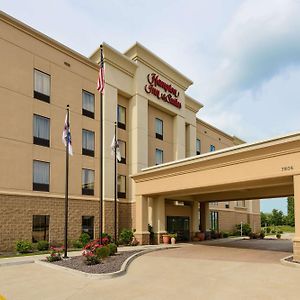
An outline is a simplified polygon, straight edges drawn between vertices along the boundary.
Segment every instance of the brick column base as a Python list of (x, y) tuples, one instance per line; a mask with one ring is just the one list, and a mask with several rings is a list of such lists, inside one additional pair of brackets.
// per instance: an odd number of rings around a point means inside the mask
[(295, 261), (300, 262), (300, 238), (294, 238), (293, 243), (293, 260)]
[(135, 238), (139, 241), (139, 245), (149, 245), (150, 243), (150, 233), (148, 232), (135, 232), (134, 234)]

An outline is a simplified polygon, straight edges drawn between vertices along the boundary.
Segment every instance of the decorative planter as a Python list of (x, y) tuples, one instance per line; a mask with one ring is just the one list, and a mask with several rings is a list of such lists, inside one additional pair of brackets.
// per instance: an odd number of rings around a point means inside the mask
[(165, 244), (169, 244), (170, 240), (170, 236), (168, 235), (163, 235), (162, 237), (164, 245)]
[(172, 245), (176, 244), (176, 240), (173, 236), (171, 239), (171, 243)]
[(197, 232), (196, 235), (199, 240), (200, 241), (204, 241), (205, 239), (205, 233), (203, 232)]

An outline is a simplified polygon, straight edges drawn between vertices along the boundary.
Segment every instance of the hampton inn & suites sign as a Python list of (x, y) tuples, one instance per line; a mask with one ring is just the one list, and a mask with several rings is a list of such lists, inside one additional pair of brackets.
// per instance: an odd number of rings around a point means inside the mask
[(156, 99), (160, 99), (180, 109), (181, 107), (181, 102), (179, 102), (178, 97), (179, 97), (179, 93), (172, 85), (167, 83), (159, 78), (159, 74), (151, 73), (147, 75), (147, 79), (148, 83), (145, 85), (145, 89), (146, 93), (151, 94), (152, 94), (158, 98)]

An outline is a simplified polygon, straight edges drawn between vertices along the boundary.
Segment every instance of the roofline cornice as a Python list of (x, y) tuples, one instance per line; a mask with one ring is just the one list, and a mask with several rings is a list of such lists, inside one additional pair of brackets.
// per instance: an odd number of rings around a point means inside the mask
[(92, 61), (88, 58), (81, 54), (75, 51), (59, 42), (44, 34), (39, 31), (36, 30), (22, 22), (16, 19), (2, 11), (0, 11), (0, 20), (19, 30), (27, 34), (59, 51), (88, 66), (94, 69), (98, 69), (98, 68), (97, 64)]

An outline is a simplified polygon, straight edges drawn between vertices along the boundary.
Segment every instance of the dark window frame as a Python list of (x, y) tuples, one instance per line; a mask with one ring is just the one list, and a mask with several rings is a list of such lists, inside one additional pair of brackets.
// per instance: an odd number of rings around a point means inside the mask
[[(200, 155), (201, 153), (201, 140), (197, 138), (196, 139), (196, 155)], [(200, 148), (200, 150), (197, 149), (197, 144), (199, 140)]]
[[(81, 229), (82, 233), (86, 233), (90, 235), (90, 238), (92, 240), (94, 239), (95, 235), (95, 217), (93, 216), (82, 216), (82, 224)], [(85, 220), (86, 222), (87, 218), (90, 218), (92, 221), (92, 225), (85, 225), (84, 222)], [(90, 234), (90, 230), (93, 233), (91, 234)]]
[[(50, 215), (32, 215), (32, 242), (37, 242), (39, 241), (34, 238), (34, 233), (41, 231), (43, 231), (43, 240), (49, 241), (50, 233), (49, 235), (50, 227)], [(38, 219), (35, 217), (44, 217), (44, 225), (46, 226), (37, 226), (37, 224), (35, 224), (35, 219)], [(38, 228), (43, 230), (37, 230)], [(43, 225), (42, 223), (41, 225)]]
[(85, 170), (88, 170), (93, 172), (94, 174), (94, 187), (93, 189), (89, 188), (87, 188), (83, 187), (83, 183), (81, 184), (82, 190), (82, 195), (85, 195), (94, 196), (95, 192), (95, 170), (86, 168), (82, 168), (82, 173), (84, 169)]
[[(157, 139), (163, 140), (164, 132), (164, 124), (163, 120), (162, 120), (159, 118), (155, 118), (155, 135)], [(156, 131), (156, 122), (157, 120), (161, 122), (162, 124), (162, 134), (161, 134), (157, 132)]]
[[(90, 118), (95, 119), (95, 95), (92, 93), (88, 91), (83, 89), (82, 92), (82, 115), (83, 115)], [(85, 93), (89, 93), (87, 94), (93, 95), (94, 99), (94, 112), (88, 110), (83, 108), (83, 94)]]
[[(164, 153), (163, 149), (156, 148), (155, 151), (155, 165), (159, 165), (164, 163)], [(162, 154), (162, 162), (161, 163), (157, 163), (156, 159), (156, 155), (157, 151), (160, 151)]]
[[(33, 165), (32, 174), (32, 185), (33, 191), (37, 191), (48, 192), (50, 191), (50, 177), (51, 173), (50, 166), (50, 162), (46, 161), (37, 160), (33, 160), (33, 162), (32, 167)], [(34, 182), (34, 163), (35, 161), (39, 162), (46, 163), (49, 165), (49, 183), (47, 184), (38, 183)]]
[[(50, 103), (51, 87), (51, 75), (38, 69), (34, 68), (34, 83), (33, 96), (34, 98), (42, 101), (48, 103)], [(50, 86), (50, 95), (47, 95), (42, 93), (35, 90), (35, 71), (37, 71), (46, 75), (49, 76)]]
[(127, 190), (126, 186), (127, 182), (126, 180), (126, 175), (119, 174), (118, 176), (123, 177), (125, 178), (125, 192), (118, 192), (120, 191), (117, 192), (118, 196), (118, 198), (126, 198), (126, 194)]
[(121, 107), (125, 110), (125, 123), (121, 123), (119, 120), (119, 113), (117, 117), (118, 118), (117, 122), (118, 120), (118, 128), (125, 130), (126, 130), (126, 120), (127, 122), (126, 115), (126, 107), (122, 106), (123, 105), (118, 104), (118, 111), (120, 106)]
[(120, 150), (121, 156), (121, 161), (117, 163), (126, 164), (127, 151), (126, 150), (126, 141), (118, 139), (118, 142), (120, 142), (120, 141), (124, 143), (125, 145), (125, 157), (122, 157), (122, 154)]
[(82, 136), (83, 136), (83, 132), (85, 131), (88, 132), (92, 132), (94, 136), (94, 150), (90, 150), (90, 149), (83, 148), (83, 138), (82, 139), (82, 155), (91, 156), (89, 157), (94, 157), (95, 155), (95, 132), (91, 130), (83, 129), (82, 130)]
[[(50, 147), (50, 140), (34, 136), (34, 132), (33, 135), (33, 144), (46, 147)], [(42, 116), (37, 114), (33, 114), (33, 119), (36, 116), (47, 119), (49, 120), (49, 136), (50, 138), (50, 118)]]

